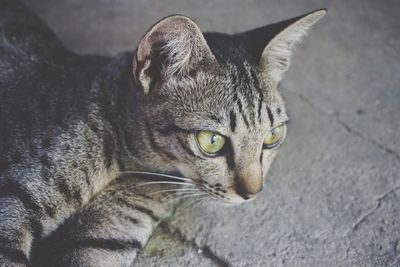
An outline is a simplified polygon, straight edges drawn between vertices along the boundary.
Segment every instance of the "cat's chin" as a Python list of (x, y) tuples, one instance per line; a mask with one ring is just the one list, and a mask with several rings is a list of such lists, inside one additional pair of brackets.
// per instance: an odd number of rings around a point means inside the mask
[(238, 197), (232, 200), (228, 200), (229, 205), (231, 206), (235, 206), (245, 204), (250, 202), (256, 198), (254, 198), (246, 200), (239, 196)]
[(240, 206), (238, 205), (246, 204), (252, 201), (257, 198), (253, 198), (246, 200), (241, 197), (237, 195), (233, 195), (228, 198), (216, 198), (212, 196), (209, 197), (209, 202), (218, 206), (229, 207)]

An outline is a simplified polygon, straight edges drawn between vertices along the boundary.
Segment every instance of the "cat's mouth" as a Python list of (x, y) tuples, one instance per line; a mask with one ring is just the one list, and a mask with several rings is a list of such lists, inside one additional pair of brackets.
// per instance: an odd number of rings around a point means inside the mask
[(208, 194), (211, 199), (220, 202), (227, 204), (241, 204), (255, 199), (255, 195), (250, 196), (246, 195), (242, 195), (240, 194), (235, 186), (224, 187), (223, 185), (219, 183), (213, 184), (208, 183), (207, 181), (201, 180), (202, 181), (198, 182), (198, 187), (204, 192)]
[[(184, 168), (183, 169), (181, 165), (178, 171), (170, 172), (171, 177), (175, 177), (174, 181), (183, 185), (187, 190), (183, 191), (187, 194), (182, 198), (207, 198), (210, 200), (220, 203), (228, 204), (232, 205), (245, 203), (255, 199), (256, 195), (251, 195), (245, 192), (242, 192), (237, 185), (225, 186), (219, 182), (215, 183), (212, 183), (202, 179), (199, 174), (195, 173), (192, 169)], [(190, 179), (184, 177), (192, 177)]]

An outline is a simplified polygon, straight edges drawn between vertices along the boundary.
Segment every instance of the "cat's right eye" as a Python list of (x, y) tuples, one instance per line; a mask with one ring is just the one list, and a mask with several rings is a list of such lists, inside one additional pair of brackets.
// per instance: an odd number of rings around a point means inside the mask
[(263, 143), (263, 148), (266, 149), (271, 149), (276, 147), (280, 144), (281, 144), (285, 136), (285, 133), (286, 129), (284, 124), (282, 124), (272, 129), (266, 136)]
[(224, 146), (225, 142), (225, 137), (217, 133), (210, 131), (199, 131), (196, 136), (199, 147), (206, 153), (211, 155), (215, 154), (221, 150)]

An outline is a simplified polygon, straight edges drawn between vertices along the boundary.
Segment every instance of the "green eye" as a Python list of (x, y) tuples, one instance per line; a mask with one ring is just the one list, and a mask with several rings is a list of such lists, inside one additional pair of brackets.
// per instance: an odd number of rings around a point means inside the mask
[(285, 128), (284, 124), (281, 125), (276, 127), (271, 130), (266, 136), (263, 143), (264, 144), (264, 148), (269, 149), (273, 148), (279, 145), (284, 137), (285, 135)]
[(225, 138), (222, 136), (214, 132), (208, 131), (199, 131), (197, 135), (197, 140), (200, 147), (203, 151), (209, 154), (214, 154), (221, 150), (224, 146), (225, 142)]

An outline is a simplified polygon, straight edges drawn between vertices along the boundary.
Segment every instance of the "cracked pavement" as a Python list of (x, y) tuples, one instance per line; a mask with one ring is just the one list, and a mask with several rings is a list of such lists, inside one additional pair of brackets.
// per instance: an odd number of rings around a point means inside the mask
[(229, 208), (197, 207), (185, 208), (185, 203), (177, 207), (174, 215), (159, 227), (137, 261), (139, 266), (400, 266), (400, 88), (400, 19), (400, 3), (395, 0), (380, 1), (368, 0), (361, 2), (352, 1), (276, 0), (215, 0), (211, 1), (185, 0), (146, 1), (140, 0), (88, 0), (84, 1), (72, 0), (25, 0), (51, 27), (70, 48), (79, 53), (92, 53), (113, 55), (121, 51), (134, 49), (139, 39), (150, 25), (162, 17), (174, 13), (186, 14), (195, 19), (204, 31), (236, 32), (257, 27), (324, 7), (328, 7), (328, 15), (319, 22), (295, 53), (291, 68), (284, 81), (282, 90), (291, 118), (288, 137), (268, 176), (265, 190), (257, 199), (246, 205)]

